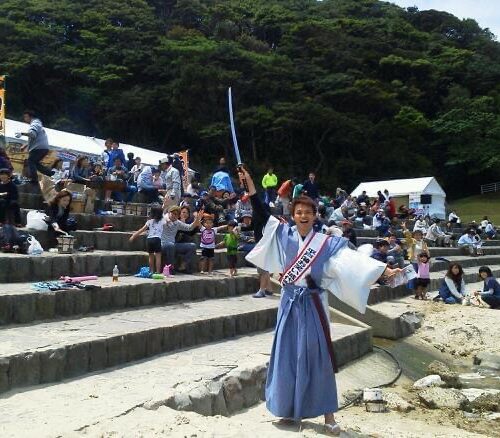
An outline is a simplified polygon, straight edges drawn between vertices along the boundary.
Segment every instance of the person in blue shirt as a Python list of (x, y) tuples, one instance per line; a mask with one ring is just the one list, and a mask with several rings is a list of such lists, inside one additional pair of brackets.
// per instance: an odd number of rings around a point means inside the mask
[(119, 148), (119, 144), (117, 141), (113, 141), (111, 150), (109, 153), (109, 159), (107, 165), (108, 169), (114, 166), (115, 165), (115, 161), (118, 157), (124, 167), (127, 162), (123, 151), (123, 150)]
[(500, 308), (500, 285), (496, 278), (494, 277), (490, 268), (486, 266), (479, 267), (479, 275), (484, 282), (483, 291), (477, 291), (473, 294), (491, 307), (489, 308), (496, 309)]

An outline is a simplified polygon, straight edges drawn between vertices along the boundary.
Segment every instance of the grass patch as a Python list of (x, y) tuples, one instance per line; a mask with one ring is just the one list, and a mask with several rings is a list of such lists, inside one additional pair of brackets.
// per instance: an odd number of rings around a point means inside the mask
[(462, 223), (468, 223), (474, 220), (479, 223), (485, 215), (491, 220), (494, 225), (500, 225), (500, 192), (494, 192), (481, 195), (477, 195), (460, 199), (451, 202), (447, 208), (456, 210), (458, 215), (461, 217)]

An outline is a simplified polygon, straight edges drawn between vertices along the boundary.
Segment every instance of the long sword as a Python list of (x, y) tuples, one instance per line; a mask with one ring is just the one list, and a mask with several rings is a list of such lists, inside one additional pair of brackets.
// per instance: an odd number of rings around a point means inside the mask
[(239, 174), (240, 174), (241, 181), (246, 192), (248, 192), (248, 186), (247, 181), (243, 178), (241, 178), (241, 173), (242, 175), (241, 169), (243, 164), (241, 158), (239, 150), (238, 142), (237, 141), (235, 125), (234, 118), (232, 100), (232, 90), (230, 86), (228, 89), (228, 104), (230, 119), (230, 123), (233, 145), (236, 157), (237, 163), (237, 169)]

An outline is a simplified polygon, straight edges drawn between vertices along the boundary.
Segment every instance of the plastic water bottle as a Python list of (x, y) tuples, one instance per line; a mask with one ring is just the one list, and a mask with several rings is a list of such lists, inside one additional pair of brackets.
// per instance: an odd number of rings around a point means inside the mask
[(117, 265), (115, 265), (112, 272), (112, 282), (118, 282), (119, 276), (119, 270)]

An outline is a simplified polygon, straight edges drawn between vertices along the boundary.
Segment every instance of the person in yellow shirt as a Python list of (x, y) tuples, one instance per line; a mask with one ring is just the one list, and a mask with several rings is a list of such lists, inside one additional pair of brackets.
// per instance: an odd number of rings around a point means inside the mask
[(273, 172), (273, 168), (269, 168), (267, 173), (264, 176), (262, 180), (262, 186), (265, 191), (265, 197), (264, 202), (268, 205), (272, 207), (274, 206), (274, 202), (276, 198), (276, 189), (278, 182), (278, 178)]

